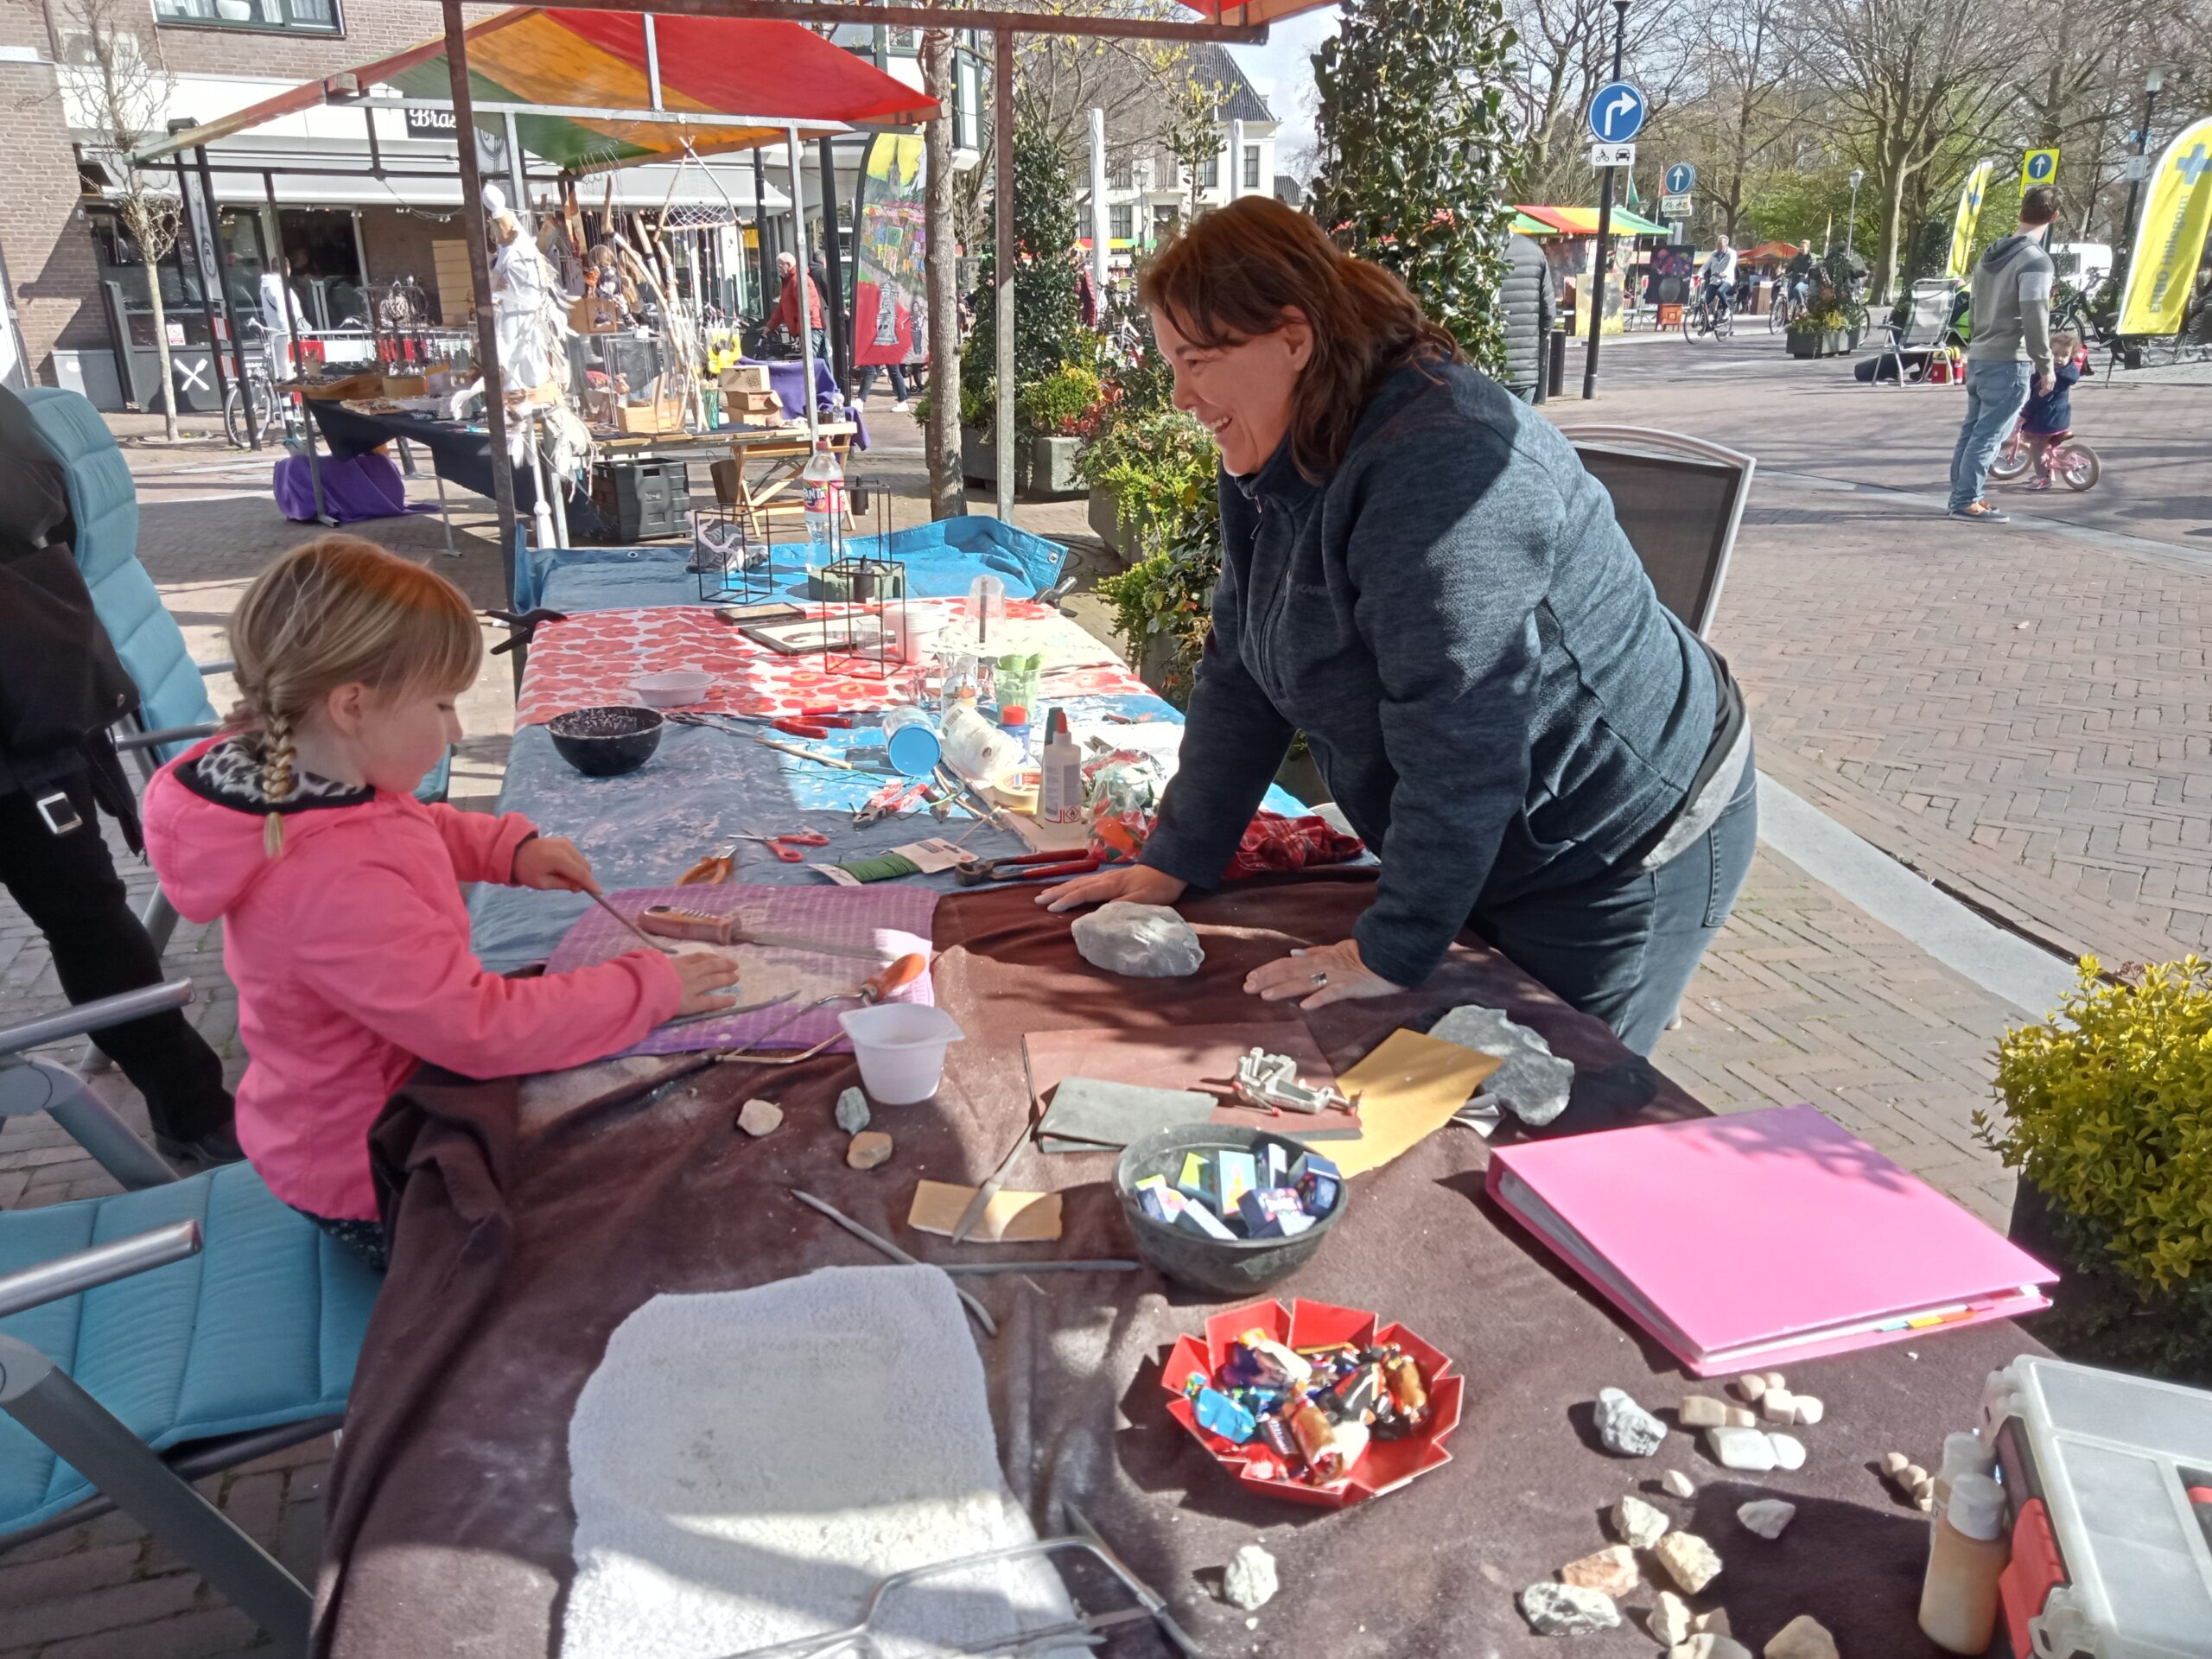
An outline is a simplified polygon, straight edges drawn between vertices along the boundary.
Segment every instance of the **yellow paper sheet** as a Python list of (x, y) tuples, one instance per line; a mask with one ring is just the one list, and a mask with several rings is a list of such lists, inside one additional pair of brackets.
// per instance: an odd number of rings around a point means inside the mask
[[(995, 1194), (964, 1243), (1052, 1242), (1062, 1234), (1062, 1198), (1060, 1194), (1001, 1191)], [(950, 1236), (979, 1188), (924, 1179), (918, 1183), (907, 1224), (915, 1230)]]
[(1332, 1160), (1347, 1178), (1385, 1165), (1443, 1126), (1472, 1096), (1478, 1085), (1502, 1064), (1498, 1058), (1410, 1030), (1400, 1029), (1338, 1080), (1339, 1089), (1358, 1097), (1362, 1134), (1357, 1141), (1320, 1142), (1315, 1149)]

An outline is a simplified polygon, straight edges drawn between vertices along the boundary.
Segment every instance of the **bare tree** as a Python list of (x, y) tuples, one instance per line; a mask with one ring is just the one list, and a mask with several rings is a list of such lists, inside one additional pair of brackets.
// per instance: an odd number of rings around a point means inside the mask
[[(1585, 163), (1580, 124), (1594, 92), (1611, 79), (1616, 16), (1611, 0), (1508, 0), (1507, 13), (1517, 36), (1513, 50), (1518, 74), (1508, 94), (1527, 145), (1517, 181), (1522, 200), (1547, 202), (1595, 200), (1595, 176)], [(1693, 85), (1688, 45), (1702, 28), (1706, 14), (1660, 4), (1630, 7), (1624, 52), (1624, 70), (1646, 94), (1649, 131), (1663, 133), (1666, 111)]]
[(133, 157), (142, 144), (162, 131), (175, 80), (162, 60), (148, 9), (130, 0), (57, 0), (55, 22), (62, 46), (58, 73), (72, 121), (91, 135), (84, 148), (114, 180), (111, 198), (143, 261), (158, 360), (166, 438), (174, 442), (179, 438), (175, 383), (161, 280), (161, 264), (175, 247), (181, 224), (181, 199)]
[(1732, 239), (1740, 238), (1751, 179), (1777, 134), (1777, 118), (1785, 105), (1792, 60), (1786, 28), (1784, 0), (1750, 0), (1745, 6), (1709, 14), (1700, 65), (1708, 90), (1706, 103), (1712, 122), (1711, 142), (1706, 151), (1712, 163), (1699, 175), (1699, 192), (1713, 207), (1723, 229)]
[[(1088, 111), (1095, 107), (1104, 111), (1110, 159), (1119, 161), (1144, 143), (1154, 109), (1187, 78), (1191, 54), (1184, 43), (1173, 41), (1108, 39), (1030, 33), (1019, 37), (1015, 98), (1019, 117), (1048, 132), (1068, 156), (1071, 170), (1081, 175), (1087, 167)], [(1111, 16), (1152, 21), (1187, 21), (1188, 10), (1171, 0), (1061, 0), (1051, 9), (1056, 16)]]
[(928, 321), (930, 396), (925, 438), (932, 520), (966, 515), (959, 435), (961, 340), (957, 290), (957, 178), (952, 166), (955, 53), (951, 31), (929, 28), (920, 35), (921, 58), (925, 91), (939, 102), (942, 112), (925, 124), (926, 189), (925, 303)]

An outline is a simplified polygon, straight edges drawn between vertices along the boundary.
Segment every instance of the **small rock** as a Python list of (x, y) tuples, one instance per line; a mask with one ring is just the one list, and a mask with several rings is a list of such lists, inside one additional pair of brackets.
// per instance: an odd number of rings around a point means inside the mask
[(1880, 1461), (1881, 1472), (1886, 1477), (1893, 1478), (1899, 1477), (1905, 1469), (1910, 1466), (1910, 1459), (1904, 1454), (1897, 1451), (1884, 1454)]
[(1910, 1495), (1923, 1486), (1932, 1486), (1932, 1477), (1922, 1467), (1916, 1465), (1909, 1465), (1897, 1475), (1897, 1484)]
[(1566, 1585), (1597, 1591), (1617, 1599), (1637, 1589), (1641, 1580), (1634, 1556), (1628, 1546), (1616, 1544), (1572, 1562), (1560, 1569), (1560, 1581)]
[(1787, 1387), (1784, 1375), (1777, 1371), (1770, 1371), (1763, 1375), (1769, 1390), (1782, 1389)]
[(1809, 1615), (1799, 1615), (1768, 1642), (1764, 1650), (1764, 1659), (1840, 1659), (1839, 1650), (1831, 1633)]
[(1196, 973), (1204, 962), (1203, 947), (1192, 926), (1172, 908), (1116, 900), (1076, 919), (1071, 929), (1077, 950), (1085, 961), (1113, 973), (1138, 977), (1184, 976)]
[(1935, 1501), (1932, 1491), (1925, 1495), (1916, 1497), (1913, 1499), (1915, 1509), (1923, 1513), (1932, 1513), (1935, 1507)]
[(1679, 1421), (1685, 1428), (1698, 1428), (1726, 1426), (1731, 1410), (1726, 1402), (1710, 1395), (1689, 1395), (1683, 1396), (1678, 1412)]
[(1724, 1633), (1706, 1632), (1694, 1635), (1690, 1639), (1669, 1649), (1668, 1659), (1754, 1659), (1751, 1650)]
[(1612, 1599), (1599, 1592), (1572, 1586), (1546, 1582), (1531, 1585), (1520, 1592), (1519, 1602), (1523, 1616), (1536, 1633), (1549, 1636), (1571, 1636), (1619, 1628), (1620, 1612)]
[(1275, 1595), (1280, 1586), (1276, 1563), (1270, 1554), (1256, 1543), (1247, 1543), (1236, 1552), (1224, 1572), (1224, 1596), (1232, 1605), (1247, 1611), (1257, 1611)]
[(1793, 1471), (1802, 1468), (1807, 1461), (1807, 1452), (1802, 1443), (1791, 1435), (1779, 1433), (1770, 1433), (1767, 1436), (1777, 1465), (1782, 1469)]
[(1632, 1548), (1647, 1549), (1652, 1547), (1671, 1525), (1667, 1515), (1640, 1497), (1631, 1494), (1619, 1497), (1611, 1510), (1611, 1520), (1618, 1535)]
[(1691, 1631), (1691, 1615), (1687, 1604), (1674, 1592), (1662, 1590), (1657, 1592), (1654, 1606), (1646, 1614), (1646, 1628), (1652, 1638), (1665, 1647), (1671, 1648), (1686, 1641)]
[(1694, 1596), (1704, 1589), (1722, 1570), (1722, 1561), (1710, 1545), (1696, 1535), (1674, 1530), (1661, 1539), (1653, 1552), (1656, 1558), (1683, 1592)]
[(1693, 1616), (1692, 1629), (1694, 1632), (1714, 1634), (1726, 1637), (1732, 1634), (1728, 1614), (1725, 1609), (1716, 1609), (1710, 1611)]
[(871, 1120), (871, 1113), (864, 1092), (858, 1086), (843, 1090), (837, 1098), (835, 1108), (835, 1120), (839, 1128), (849, 1135), (858, 1134), (868, 1128)]
[(1734, 1385), (1740, 1398), (1747, 1403), (1757, 1404), (1766, 1391), (1767, 1386), (1763, 1374), (1751, 1373), (1738, 1378)]
[(1694, 1497), (1697, 1490), (1695, 1484), (1682, 1471), (1669, 1470), (1661, 1478), (1661, 1484), (1665, 1491), (1675, 1497), (1686, 1500)]
[(1775, 1452), (1769, 1436), (1751, 1427), (1724, 1427), (1705, 1431), (1706, 1446), (1710, 1455), (1723, 1466), (1736, 1471), (1758, 1473), (1770, 1471), (1776, 1465)]
[(849, 1166), (861, 1170), (874, 1169), (887, 1162), (893, 1154), (893, 1144), (891, 1135), (879, 1131), (864, 1131), (854, 1135), (848, 1147), (846, 1160)]
[(784, 1117), (779, 1107), (765, 1099), (753, 1098), (747, 1101), (741, 1108), (736, 1119), (738, 1127), (747, 1135), (757, 1138), (766, 1135), (779, 1126)]
[(1758, 1414), (1748, 1408), (1729, 1408), (1727, 1414), (1727, 1427), (1749, 1428), (1757, 1427), (1759, 1421)]
[(1741, 1505), (1737, 1513), (1740, 1523), (1758, 1535), (1770, 1541), (1777, 1539), (1793, 1519), (1796, 1510), (1795, 1505), (1783, 1501), (1769, 1499), (1751, 1501)]
[(1795, 1395), (1796, 1410), (1795, 1423), (1801, 1426), (1815, 1426), (1821, 1422), (1825, 1413), (1824, 1402), (1819, 1397), (1804, 1395)]
[(1795, 1421), (1796, 1396), (1785, 1389), (1770, 1389), (1763, 1395), (1760, 1404), (1763, 1417), (1767, 1422), (1783, 1425), (1792, 1424)]
[(1653, 1454), (1669, 1433), (1665, 1426), (1622, 1390), (1610, 1388), (1600, 1390), (1595, 1410), (1596, 1426), (1604, 1448), (1616, 1455), (1641, 1457)]

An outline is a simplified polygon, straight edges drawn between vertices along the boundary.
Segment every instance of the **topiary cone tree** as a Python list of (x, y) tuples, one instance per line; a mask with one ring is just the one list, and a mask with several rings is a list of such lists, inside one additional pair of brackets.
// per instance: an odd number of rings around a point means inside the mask
[(1407, 283), (1429, 317), (1451, 331), (1476, 365), (1494, 374), (1503, 367), (1503, 248), (1511, 211), (1507, 177), (1518, 148), (1502, 112), (1508, 50), (1516, 37), (1505, 23), (1500, 0), (1344, 0), (1340, 32), (1313, 55), (1321, 165), (1310, 211), (1345, 251), (1393, 270)]
[[(1077, 284), (1079, 224), (1073, 183), (1060, 148), (1041, 122), (1018, 120), (1014, 136), (1014, 368), (1017, 390), (1036, 384), (1069, 362), (1088, 362)], [(993, 201), (981, 240), (975, 326), (962, 365), (972, 399), (993, 386), (996, 357), (995, 280), (996, 215), (1001, 205)]]

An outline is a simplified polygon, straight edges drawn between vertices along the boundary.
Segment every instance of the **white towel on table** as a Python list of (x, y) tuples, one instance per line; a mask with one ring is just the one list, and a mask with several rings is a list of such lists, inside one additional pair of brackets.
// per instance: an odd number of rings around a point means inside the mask
[[(576, 1572), (563, 1623), (562, 1659), (712, 1659), (858, 1623), (875, 1581), (902, 1570), (1033, 1541), (1036, 1535), (1007, 1490), (997, 1459), (981, 1362), (950, 1278), (934, 1268), (890, 1266), (827, 1269), (739, 1293), (653, 1298), (623, 1321), (579, 1397), (569, 1433)], [(952, 1652), (1070, 1617), (1065, 1589), (1050, 1566), (1034, 1559), (933, 1579), (886, 1604), (882, 1652), (903, 1659)]]

